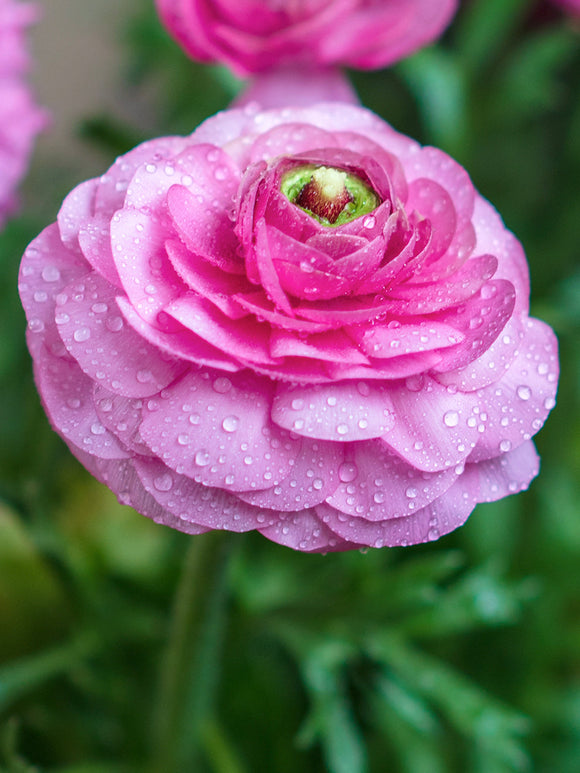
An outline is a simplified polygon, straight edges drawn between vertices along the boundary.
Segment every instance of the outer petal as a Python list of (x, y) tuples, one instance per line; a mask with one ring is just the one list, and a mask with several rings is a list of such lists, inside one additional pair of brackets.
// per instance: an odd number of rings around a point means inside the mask
[(358, 383), (352, 382), (343, 382), (311, 387), (280, 384), (277, 388), (272, 407), (272, 420), (278, 425), (306, 437), (337, 442), (348, 442), (356, 440), (365, 440), (382, 436), (394, 426), (395, 418), (389, 390), (380, 384), (370, 384), (362, 381)]
[(97, 274), (92, 273), (65, 288), (59, 295), (56, 320), (60, 335), (68, 351), (90, 378), (103, 385), (113, 392), (128, 397), (143, 397), (155, 394), (168, 385), (184, 372), (185, 366), (183, 362), (162, 353), (126, 324), (120, 315), (115, 300), (115, 289)]
[(389, 392), (394, 412), (395, 426), (381, 438), (389, 448), (419, 470), (434, 472), (452, 467), (463, 462), (474, 448), (479, 438), (477, 421), (473, 423), (474, 410), (479, 410), (478, 401), (475, 395), (459, 393), (452, 389), (448, 390), (427, 376), (420, 376), (407, 379), (402, 385), (393, 385)]
[(234, 491), (269, 488), (287, 477), (299, 452), (300, 443), (271, 422), (269, 417), (273, 386), (267, 379), (234, 374), (226, 377), (218, 372), (192, 371), (163, 392), (160, 398), (146, 401), (140, 435), (153, 452), (175, 471), (206, 485)]

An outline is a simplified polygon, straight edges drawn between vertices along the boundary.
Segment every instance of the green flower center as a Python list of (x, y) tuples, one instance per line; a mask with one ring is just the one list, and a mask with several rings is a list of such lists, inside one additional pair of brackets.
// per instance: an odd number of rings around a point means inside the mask
[(377, 194), (362, 179), (351, 173), (332, 167), (309, 165), (293, 168), (282, 177), (281, 191), (291, 203), (299, 207), (325, 226), (336, 227), (369, 213), (379, 206), (380, 200)]

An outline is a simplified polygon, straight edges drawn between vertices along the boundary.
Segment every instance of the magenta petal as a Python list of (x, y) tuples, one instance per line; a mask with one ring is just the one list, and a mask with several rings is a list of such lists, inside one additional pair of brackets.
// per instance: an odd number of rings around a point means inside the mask
[(370, 364), (369, 360), (345, 333), (339, 330), (335, 330), (307, 336), (274, 329), (271, 334), (270, 343), (270, 349), (272, 356), (277, 358), (288, 357), (302, 357), (313, 358), (323, 361), (360, 364)]
[(176, 357), (201, 365), (205, 365), (233, 372), (239, 370), (241, 366), (227, 355), (183, 327), (176, 325), (166, 332), (145, 322), (135, 311), (126, 298), (120, 296), (115, 300), (124, 318), (140, 336), (169, 356)]
[(66, 287), (59, 297), (56, 317), (59, 333), (67, 349), (88, 376), (111, 391), (127, 397), (141, 397), (153, 395), (169, 384), (184, 371), (184, 364), (172, 357), (165, 355), (125, 324), (119, 313), (115, 298), (115, 288), (97, 274), (93, 273)]
[(479, 410), (477, 397), (472, 394), (463, 394), (447, 389), (427, 376), (417, 376), (406, 380), (403, 384), (390, 386), (389, 393), (394, 408), (395, 424), (392, 430), (383, 436), (382, 441), (401, 457), (420, 470), (435, 472), (462, 463), (474, 448), (480, 436), (473, 409)]
[(256, 506), (282, 512), (294, 512), (309, 508), (322, 502), (334, 492), (339, 482), (339, 471), (343, 456), (343, 445), (334, 443), (318, 442), (302, 438), (299, 455), (288, 476), (275, 486), (264, 490), (248, 492), (241, 492), (237, 495), (244, 501)]
[(191, 144), (178, 155), (159, 162), (149, 159), (137, 169), (128, 187), (124, 204), (126, 208), (159, 210), (165, 205), (168, 192), (173, 185), (183, 186), (204, 199), (205, 208), (221, 206), (225, 210), (231, 207), (234, 194), (239, 184), (239, 171), (229, 156), (221, 148), (206, 144)]
[(259, 530), (264, 536), (276, 543), (304, 552), (328, 552), (341, 551), (360, 547), (360, 544), (342, 539), (324, 525), (314, 510), (309, 509), (298, 513), (290, 513), (282, 515), (276, 524)]
[(237, 257), (238, 242), (233, 230), (228, 208), (217, 199), (217, 208), (202, 195), (196, 196), (183, 186), (175, 185), (168, 191), (167, 204), (175, 229), (193, 256), (201, 257), (224, 271), (232, 273), (243, 273), (243, 261)]
[(361, 382), (357, 383), (353, 382), (332, 383), (313, 387), (278, 384), (272, 407), (272, 420), (278, 425), (305, 437), (338, 442), (347, 442), (355, 440), (365, 440), (382, 436), (393, 427), (395, 420), (392, 404), (389, 395), (391, 391), (382, 384)]
[[(457, 218), (457, 229), (461, 231), (469, 222), (472, 218), (476, 196), (473, 185), (466, 170), (444, 152), (436, 148), (430, 147), (423, 147), (412, 157), (412, 161), (404, 165), (408, 180), (412, 182), (419, 179), (427, 179), (436, 181), (451, 197)], [(479, 249), (479, 252), (494, 253), (492, 249)]]
[(480, 291), (465, 303), (454, 309), (442, 313), (440, 319), (463, 333), (464, 339), (457, 347), (443, 352), (442, 363), (436, 367), (437, 371), (446, 371), (464, 367), (485, 353), (502, 332), (513, 313), (516, 295), (512, 284), (504, 280), (492, 280), (482, 287)]
[(336, 380), (350, 379), (391, 380), (405, 379), (430, 370), (442, 359), (437, 350), (399, 356), (389, 359), (373, 359), (369, 367), (340, 363), (324, 363), (329, 378)]
[(387, 324), (377, 324), (367, 328), (363, 326), (350, 328), (349, 333), (358, 344), (361, 350), (370, 357), (382, 360), (415, 353), (442, 349), (461, 343), (464, 339), (464, 335), (449, 325), (434, 321), (406, 322), (393, 321)]
[(343, 464), (339, 471), (341, 482), (332, 495), (327, 498), (327, 503), (334, 508), (346, 514), (364, 518), (374, 522), (409, 516), (418, 511), (439, 497), (452, 486), (462, 469), (450, 469), (433, 473), (422, 472), (393, 454), (381, 441), (352, 445), (351, 460)]
[(152, 451), (174, 470), (206, 485), (237, 491), (268, 488), (278, 483), (288, 475), (299, 451), (300, 443), (271, 423), (270, 414), (272, 385), (267, 379), (235, 374), (226, 377), (216, 372), (191, 372), (164, 391), (159, 399), (150, 400), (145, 404), (140, 434)]
[(499, 336), (486, 351), (475, 360), (464, 367), (454, 370), (434, 374), (436, 380), (447, 386), (456, 388), (463, 392), (475, 391), (498, 381), (502, 374), (509, 369), (525, 336), (525, 324), (518, 317), (511, 317)]
[(450, 195), (441, 185), (430, 179), (421, 178), (413, 180), (409, 187), (409, 197), (406, 203), (407, 212), (417, 211), (421, 217), (431, 221), (433, 237), (431, 242), (430, 259), (435, 259), (444, 253), (451, 243), (457, 227), (457, 217), (454, 205)]
[(111, 222), (111, 235), (114, 260), (125, 291), (137, 312), (147, 321), (154, 324), (157, 316), (164, 307), (187, 290), (166, 257), (165, 240), (173, 235), (165, 219), (160, 220), (157, 216), (146, 214), (137, 210), (123, 209), (115, 214)]
[(233, 298), (235, 294), (254, 290), (253, 286), (241, 275), (228, 273), (206, 261), (194, 255), (179, 241), (173, 240), (166, 243), (168, 256), (174, 268), (186, 285), (198, 295), (210, 301), (221, 311), (232, 319), (239, 319), (247, 314)]
[(470, 461), (477, 461), (498, 455), (517, 447), (537, 433), (544, 423), (555, 402), (559, 369), (557, 353), (557, 339), (550, 328), (539, 320), (529, 319), (527, 323), (526, 336), (519, 348), (519, 353), (509, 369), (499, 381), (478, 392), (481, 405), (485, 407), (485, 429)]
[(403, 316), (421, 314), (431, 314), (461, 303), (467, 300), (480, 290), (484, 284), (492, 277), (497, 269), (497, 259), (490, 255), (484, 255), (467, 261), (461, 268), (445, 280), (426, 284), (401, 284), (389, 291), (388, 298), (391, 303), (389, 310), (396, 315)]
[(289, 123), (285, 122), (272, 128), (255, 138), (251, 148), (250, 162), (268, 161), (279, 155), (288, 156), (310, 151), (314, 148), (334, 147), (338, 144), (333, 133), (310, 124), (294, 121)]
[(276, 328), (278, 327), (287, 330), (294, 330), (305, 333), (310, 333), (323, 332), (332, 326), (327, 325), (322, 322), (314, 322), (288, 317), (280, 311), (275, 308), (273, 303), (267, 298), (263, 292), (238, 294), (235, 298), (236, 302), (243, 308), (256, 315), (257, 319), (262, 319), (270, 323)]
[(93, 381), (84, 374), (76, 363), (52, 356), (47, 350), (39, 349), (35, 355), (35, 378), (46, 411), (51, 423), (68, 444), (72, 444), (88, 454), (108, 459), (123, 459), (128, 457), (128, 453), (124, 450), (115, 436), (106, 429), (99, 419), (93, 401)]
[(135, 463), (137, 473), (146, 491), (167, 511), (184, 523), (189, 523), (209, 529), (224, 529), (236, 532), (250, 531), (275, 522), (279, 519), (279, 515), (241, 502), (237, 496), (221, 489), (204, 486), (185, 476), (177, 473), (163, 464), (160, 460), (139, 458)]
[(180, 297), (164, 310), (167, 314), (208, 343), (237, 359), (247, 362), (265, 364), (274, 364), (277, 362), (269, 355), (269, 332), (267, 327), (250, 318), (232, 320), (207, 301), (192, 294)]

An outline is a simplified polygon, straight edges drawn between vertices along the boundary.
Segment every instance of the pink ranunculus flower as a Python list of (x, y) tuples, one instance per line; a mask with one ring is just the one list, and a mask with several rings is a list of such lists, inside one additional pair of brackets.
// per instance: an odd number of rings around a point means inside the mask
[(36, 10), (33, 6), (10, 0), (0, 0), (0, 227), (4, 222), (6, 216), (14, 210), (16, 203), (14, 195), (15, 188), (20, 181), (27, 168), (34, 139), (46, 122), (45, 114), (37, 106), (32, 97), (26, 77), (29, 64), (25, 35), (26, 28), (36, 17)]
[(210, 529), (257, 530), (270, 539), (304, 551), (342, 550), (362, 546), (402, 545), (432, 540), (462, 524), (478, 502), (491, 501), (526, 488), (539, 469), (532, 439), (554, 404), (558, 373), (557, 344), (550, 327), (528, 316), (528, 269), (522, 249), (490, 204), (476, 192), (466, 172), (442, 151), (418, 145), (360, 106), (327, 104), (255, 113), (251, 108), (226, 111), (206, 121), (190, 136), (153, 139), (120, 158), (103, 177), (83, 183), (66, 198), (57, 220), (30, 245), (21, 265), (20, 292), (28, 317), (28, 338), (37, 384), (52, 424), (85, 466), (128, 504), (157, 521), (194, 534)]
[(240, 75), (264, 72), (289, 64), (321, 67), (348, 66), (365, 69), (379, 68), (389, 65), (431, 42), (441, 34), (456, 10), (458, 0), (265, 0), (156, 0), (159, 12), (168, 29), (191, 57), (206, 62), (219, 62), (229, 66)]
[(580, 0), (553, 0), (560, 6), (568, 11), (572, 14), (580, 17)]

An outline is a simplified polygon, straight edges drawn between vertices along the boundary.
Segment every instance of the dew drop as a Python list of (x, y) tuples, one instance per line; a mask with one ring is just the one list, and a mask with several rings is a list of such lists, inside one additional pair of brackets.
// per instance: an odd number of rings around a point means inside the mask
[(226, 377), (218, 377), (213, 383), (213, 388), (217, 393), (222, 394), (226, 394), (232, 387), (232, 382)]
[(349, 433), (349, 428), (347, 424), (340, 424), (336, 427), (336, 431), (339, 435), (343, 436)]
[(238, 428), (240, 420), (238, 416), (234, 415), (229, 415), (224, 418), (222, 422), (222, 427), (225, 432), (231, 433), (235, 432)]
[(169, 491), (173, 486), (173, 479), (170, 474), (166, 473), (154, 479), (154, 486), (158, 491), (165, 492)]
[(446, 426), (452, 428), (457, 426), (459, 422), (459, 415), (457, 411), (449, 411), (444, 414), (443, 421)]
[(510, 440), (506, 439), (500, 441), (499, 445), (499, 449), (502, 453), (506, 453), (511, 450), (512, 446), (512, 444)]
[(356, 478), (358, 474), (358, 470), (355, 464), (350, 462), (345, 462), (340, 465), (338, 472), (339, 478), (342, 482), (347, 483), (352, 481)]
[(73, 337), (76, 342), (84, 342), (88, 340), (91, 336), (91, 332), (90, 328), (86, 327), (81, 327), (74, 332)]
[(200, 449), (195, 453), (194, 460), (195, 464), (200, 467), (206, 467), (210, 462), (210, 455), (208, 451), (204, 449)]
[(45, 266), (42, 271), (41, 275), (43, 280), (50, 283), (59, 281), (61, 275), (59, 269), (53, 266)]
[(530, 399), (532, 393), (530, 388), (526, 385), (521, 385), (517, 387), (516, 393), (519, 399), (526, 401)]
[(137, 371), (136, 378), (138, 382), (143, 384), (147, 383), (151, 381), (153, 377), (152, 371), (145, 369)]

